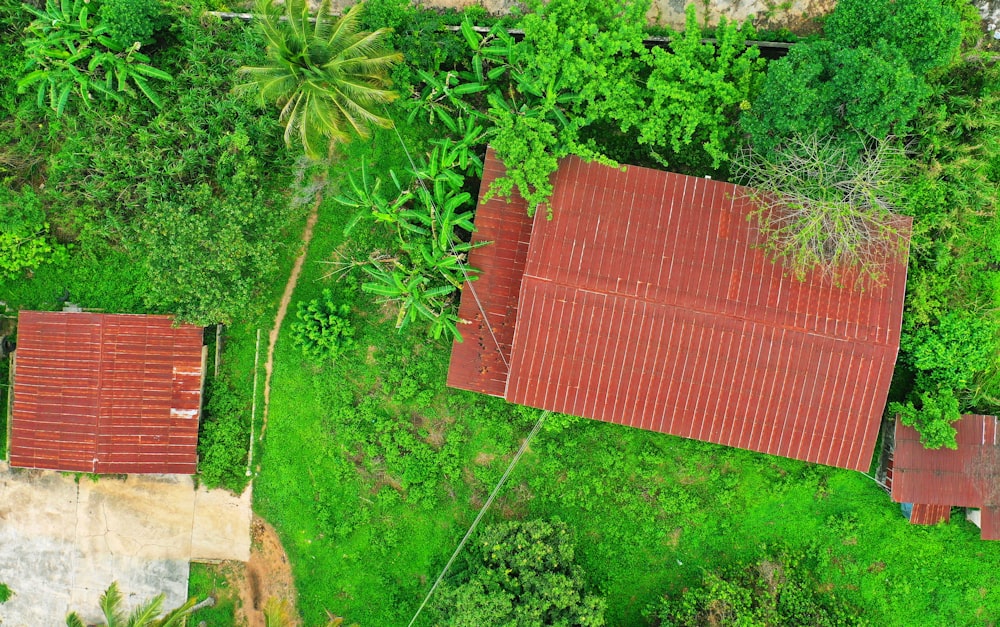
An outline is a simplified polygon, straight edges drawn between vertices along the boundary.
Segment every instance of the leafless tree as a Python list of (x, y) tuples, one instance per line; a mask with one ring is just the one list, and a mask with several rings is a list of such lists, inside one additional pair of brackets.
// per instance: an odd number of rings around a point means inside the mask
[(815, 135), (793, 139), (778, 154), (765, 156), (748, 148), (734, 156), (732, 171), (736, 181), (748, 186), (747, 196), (757, 207), (753, 214), (765, 239), (764, 249), (783, 261), (800, 280), (810, 271), (817, 271), (837, 282), (853, 277), (881, 282), (887, 262), (904, 250), (906, 238), (900, 236), (901, 220), (895, 213), (903, 152), (893, 139), (866, 141), (868, 148), (861, 150), (846, 148), (829, 138), (821, 138)]

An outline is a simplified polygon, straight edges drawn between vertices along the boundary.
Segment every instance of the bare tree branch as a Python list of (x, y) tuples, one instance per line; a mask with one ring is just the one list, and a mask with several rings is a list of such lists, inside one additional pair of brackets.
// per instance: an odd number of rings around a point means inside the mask
[(752, 214), (766, 240), (765, 249), (783, 262), (801, 280), (807, 272), (816, 271), (839, 283), (849, 276), (858, 276), (856, 283), (871, 280), (877, 283), (883, 279), (886, 264), (902, 252), (905, 238), (899, 237), (899, 222), (894, 213), (894, 198), (900, 181), (897, 160), (904, 152), (892, 139), (872, 140), (866, 152), (856, 155), (815, 134), (807, 137), (797, 137), (774, 157), (766, 158), (748, 148), (734, 156), (732, 167), (734, 177), (749, 188), (748, 197), (758, 207)]

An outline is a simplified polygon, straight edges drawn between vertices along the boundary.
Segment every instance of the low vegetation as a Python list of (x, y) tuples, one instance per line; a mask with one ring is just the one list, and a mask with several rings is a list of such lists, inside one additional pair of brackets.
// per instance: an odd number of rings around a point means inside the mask
[[(302, 85), (269, 92), (250, 68), (293, 69), (279, 53), (288, 34), (262, 38), (262, 26), (210, 19), (204, 5), (105, 0), (88, 9), (65, 3), (34, 11), (75, 11), (76, 25), (50, 31), (14, 0), (0, 0), (5, 35), (0, 45), (0, 297), (14, 308), (55, 309), (62, 298), (103, 311), (169, 313), (198, 324), (227, 323), (220, 375), (208, 383), (200, 449), (202, 482), (240, 491), (253, 470), (255, 509), (278, 528), (294, 569), (305, 624), (324, 624), (331, 614), (364, 625), (408, 623), (532, 424), (537, 411), (445, 387), (450, 340), (462, 334), (455, 310), (487, 141), (510, 166), (492, 194), (520, 193), (555, 218), (547, 178), (566, 154), (732, 179), (734, 158), (752, 149), (762, 174), (782, 164), (789, 148), (812, 136), (857, 179), (884, 145), (894, 154), (864, 187), (807, 189), (792, 176), (777, 193), (820, 193), (803, 224), (832, 223), (771, 250), (793, 273), (830, 259), (826, 242), (846, 223), (825, 219), (855, 194), (853, 209), (871, 218), (831, 266), (877, 258), (893, 212), (913, 218), (901, 349), (890, 409), (918, 427), (928, 447), (954, 445), (950, 423), (963, 411), (996, 412), (1000, 393), (997, 188), (1000, 177), (1000, 78), (995, 60), (975, 46), (973, 13), (959, 0), (841, 1), (823, 36), (794, 46), (787, 58), (766, 63), (744, 42), (755, 34), (749, 25), (722, 23), (708, 45), (693, 17), (671, 47), (643, 46), (647, 1), (552, 0), (499, 23), (473, 8), (464, 14), (428, 12), (402, 0), (372, 0), (354, 18), (359, 32), (379, 33), (377, 89), (401, 95), (369, 112), (396, 125), (339, 123), (295, 113)], [(911, 527), (880, 488), (866, 475), (564, 416), (550, 417), (421, 623), (466, 624), (483, 617), (560, 616), (591, 624), (697, 624), (712, 617), (762, 622), (902, 624), (917, 616), (929, 623), (972, 624), (1000, 613), (1000, 591), (986, 585), (1000, 567), (1000, 552), (959, 516), (943, 526)], [(320, 218), (291, 307), (299, 314), (278, 335), (267, 437), (248, 456), (257, 331), (266, 337), (308, 208), (316, 205)], [(532, 571), (528, 595), (504, 573), (533, 551), (560, 563)], [(83, 41), (96, 63), (63, 58), (31, 40)], [(221, 583), (198, 568), (191, 581), (198, 596)], [(518, 42), (504, 30), (516, 22), (526, 33)], [(227, 625), (232, 605), (210, 620)], [(473, 22), (493, 27), (487, 35), (471, 30)]]

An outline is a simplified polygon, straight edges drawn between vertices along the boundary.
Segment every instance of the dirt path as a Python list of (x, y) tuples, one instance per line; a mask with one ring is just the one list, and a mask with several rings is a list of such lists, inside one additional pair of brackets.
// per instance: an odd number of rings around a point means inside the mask
[(286, 610), (287, 624), (291, 627), (297, 627), (301, 624), (296, 610), (297, 598), (291, 567), (277, 533), (273, 527), (261, 518), (254, 516), (251, 530), (252, 544), (250, 559), (244, 567), (233, 573), (232, 582), (239, 593), (240, 604), (235, 617), (235, 624), (250, 627), (265, 627), (264, 609), (268, 603), (283, 603)]
[[(236, 617), (236, 624), (251, 627), (266, 627), (264, 609), (268, 602), (282, 604), (288, 620), (284, 623), (294, 627), (299, 625), (294, 581), (287, 555), (274, 528), (261, 518), (255, 516), (252, 525), (252, 538), (250, 558), (246, 565), (230, 576), (234, 586), (239, 591), (240, 602)], [(318, 218), (318, 211), (322, 198), (320, 194), (316, 199), (309, 214), (301, 239), (301, 249), (285, 287), (268, 339), (268, 346), (265, 367), (264, 397), (260, 440), (264, 438), (268, 422), (271, 381), (276, 343), (293, 294), (303, 267)]]
[(267, 354), (265, 365), (264, 398), (262, 424), (259, 439), (263, 440), (267, 428), (269, 412), (269, 404), (275, 347), (283, 320), (286, 315), (288, 307), (303, 266), (318, 218), (318, 210), (323, 195), (319, 195), (314, 203), (308, 218), (302, 237), (302, 246), (300, 254), (296, 260), (282, 296), (279, 307), (271, 330), (269, 334)]

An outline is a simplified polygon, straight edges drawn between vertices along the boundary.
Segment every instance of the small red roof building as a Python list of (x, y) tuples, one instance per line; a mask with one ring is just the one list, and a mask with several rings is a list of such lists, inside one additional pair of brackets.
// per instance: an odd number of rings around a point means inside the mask
[(9, 452), (11, 466), (95, 473), (159, 473), (194, 474), (197, 469), (197, 445), (204, 365), (202, 328), (190, 325), (173, 326), (173, 319), (167, 316), (95, 314), (91, 313), (22, 311), (19, 315), (17, 348), (14, 354), (14, 379)]
[(893, 501), (913, 504), (910, 521), (915, 524), (933, 524), (950, 519), (951, 506), (980, 508), (981, 538), (1000, 541), (1000, 426), (995, 416), (967, 415), (955, 422), (957, 449), (925, 450), (916, 431), (896, 421), (891, 492)]
[[(492, 182), (506, 171), (492, 150), (487, 153), (473, 242), (493, 242), (472, 252), (468, 263), (481, 271), (479, 279), (463, 290), (459, 314), (464, 342), (454, 344), (448, 377), (450, 386), (489, 394), (534, 407), (845, 468), (868, 471), (897, 353), (906, 277), (905, 257), (891, 261), (882, 284), (862, 290), (836, 286), (817, 274), (798, 281), (764, 255), (745, 189), (732, 184), (631, 166), (624, 171), (571, 157), (563, 160), (553, 177), (552, 220), (542, 211), (529, 219), (523, 198), (481, 200)], [(908, 232), (909, 219), (901, 218), (901, 229)]]

